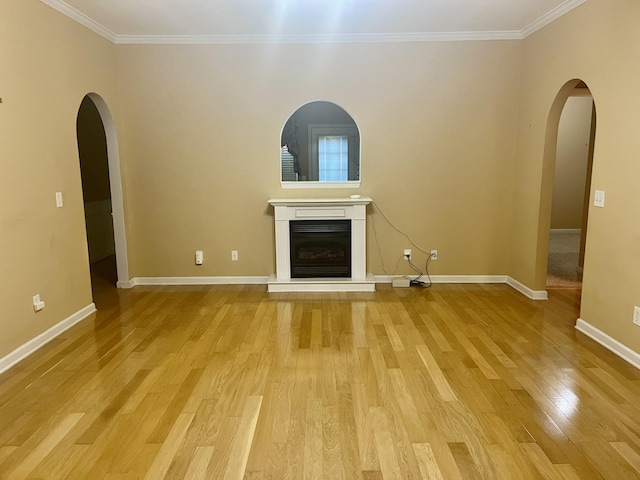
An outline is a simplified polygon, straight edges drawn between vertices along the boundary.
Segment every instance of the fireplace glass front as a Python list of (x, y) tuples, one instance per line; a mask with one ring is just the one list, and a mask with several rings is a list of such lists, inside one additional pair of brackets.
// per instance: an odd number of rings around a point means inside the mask
[(291, 267), (291, 278), (346, 277), (351, 277), (351, 220), (300, 220), (289, 222)]

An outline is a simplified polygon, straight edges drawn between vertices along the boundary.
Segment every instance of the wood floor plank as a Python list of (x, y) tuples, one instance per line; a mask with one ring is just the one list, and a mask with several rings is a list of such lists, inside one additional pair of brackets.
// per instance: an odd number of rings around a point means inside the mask
[(610, 444), (637, 472), (638, 476), (640, 476), (640, 454), (636, 451), (628, 444), (625, 442), (610, 442)]
[(23, 479), (27, 477), (30, 472), (34, 470), (37, 466), (62, 440), (79, 421), (83, 417), (84, 413), (71, 413), (62, 420), (40, 444), (35, 447), (31, 452), (8, 476), (9, 480), (18, 479)]
[(428, 289), (396, 289), (379, 284), (375, 293), (268, 294), (264, 286), (137, 287), (129, 290), (95, 291), (99, 311), (0, 376), (0, 478), (99, 478), (125, 480), (137, 478), (252, 479), (339, 478), (532, 479), (599, 479), (640, 478), (640, 372), (575, 330), (580, 291), (550, 291), (549, 301), (533, 302), (504, 285), (434, 285)]
[(436, 462), (431, 446), (427, 443), (418, 443), (413, 445), (413, 448), (420, 467), (422, 478), (426, 478), (436, 480), (445, 480)]
[(252, 396), (247, 398), (238, 430), (234, 438), (229, 459), (224, 477), (225, 480), (240, 479), (243, 477), (254, 436), (255, 431), (262, 404), (262, 396)]
[(195, 448), (195, 451), (193, 457), (189, 463), (188, 469), (186, 471), (184, 478), (195, 480), (207, 480), (206, 474), (209, 462), (215, 451), (215, 447), (211, 446), (200, 446)]
[(185, 436), (188, 429), (194, 418), (194, 414), (189, 413), (185, 414), (180, 414), (167, 436), (166, 440), (162, 445), (155, 459), (149, 468), (144, 479), (152, 479), (163, 478), (171, 463), (174, 459), (176, 453)]

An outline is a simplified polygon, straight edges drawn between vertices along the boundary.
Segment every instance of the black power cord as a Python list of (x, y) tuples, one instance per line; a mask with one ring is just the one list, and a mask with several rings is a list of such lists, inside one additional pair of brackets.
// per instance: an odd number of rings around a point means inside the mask
[[(432, 260), (433, 254), (429, 254), (429, 255), (425, 263), (425, 273), (424, 273), (408, 258), (407, 260), (409, 264), (413, 269), (417, 271), (419, 275), (413, 279), (409, 278), (410, 282), (410, 286), (414, 286), (424, 288), (430, 288), (433, 283), (428, 271), (428, 266), (431, 260)], [(420, 279), (426, 274), (428, 280), (428, 284)]]
[[(405, 237), (409, 242), (413, 246), (420, 251), (428, 255), (425, 265), (425, 271), (424, 273), (412, 262), (410, 258), (405, 257), (409, 264), (419, 275), (413, 279), (406, 275), (410, 282), (410, 286), (416, 286), (426, 288), (430, 288), (433, 283), (428, 271), (428, 266), (432, 259), (434, 254), (428, 252), (415, 243), (413, 241), (408, 235), (395, 226), (385, 214), (376, 202), (372, 202), (372, 206), (374, 206), (390, 226), (396, 231)], [(375, 223), (372, 216), (372, 225), (374, 232), (374, 236), (382, 264), (383, 271), (388, 275), (385, 268), (380, 246), (378, 242), (377, 233)], [(428, 279), (428, 284), (425, 282), (420, 280), (424, 274)], [(400, 261), (396, 262), (396, 270), (399, 262)]]

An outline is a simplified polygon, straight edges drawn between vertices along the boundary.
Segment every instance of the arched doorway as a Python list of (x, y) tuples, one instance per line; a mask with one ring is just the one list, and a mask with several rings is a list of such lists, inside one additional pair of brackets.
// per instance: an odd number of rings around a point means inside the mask
[(92, 266), (92, 273), (97, 269), (105, 282), (120, 287), (130, 287), (129, 281), (124, 218), (124, 213), (117, 137), (112, 118), (104, 100), (97, 94), (91, 93), (85, 96), (79, 108), (76, 127), (82, 179), (90, 262)]
[(588, 205), (590, 189), (593, 146), (593, 139), (595, 132), (595, 110), (591, 93), (585, 83), (580, 82), (571, 93), (564, 105), (559, 122), (552, 206), (546, 288), (581, 288), (584, 248), (586, 241), (586, 229), (588, 217)]
[(587, 85), (576, 78), (564, 85), (556, 97), (549, 114), (544, 157), (539, 232), (539, 238), (547, 240), (539, 242), (538, 268), (544, 272), (546, 279), (546, 288), (581, 288), (585, 247), (587, 239), (587, 229), (596, 121), (595, 103)]

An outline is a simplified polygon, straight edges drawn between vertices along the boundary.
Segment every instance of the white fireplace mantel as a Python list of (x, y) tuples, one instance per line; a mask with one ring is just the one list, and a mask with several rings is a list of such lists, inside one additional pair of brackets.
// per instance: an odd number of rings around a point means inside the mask
[[(375, 291), (375, 282), (372, 275), (366, 273), (366, 206), (372, 202), (372, 198), (355, 196), (350, 198), (290, 199), (272, 199), (267, 202), (274, 207), (276, 263), (276, 274), (271, 276), (268, 282), (268, 290), (272, 292), (317, 291), (325, 292), (334, 291)], [(289, 234), (289, 222), (297, 220), (336, 220), (338, 219), (351, 220), (351, 278), (324, 278), (292, 279), (291, 274)]]

